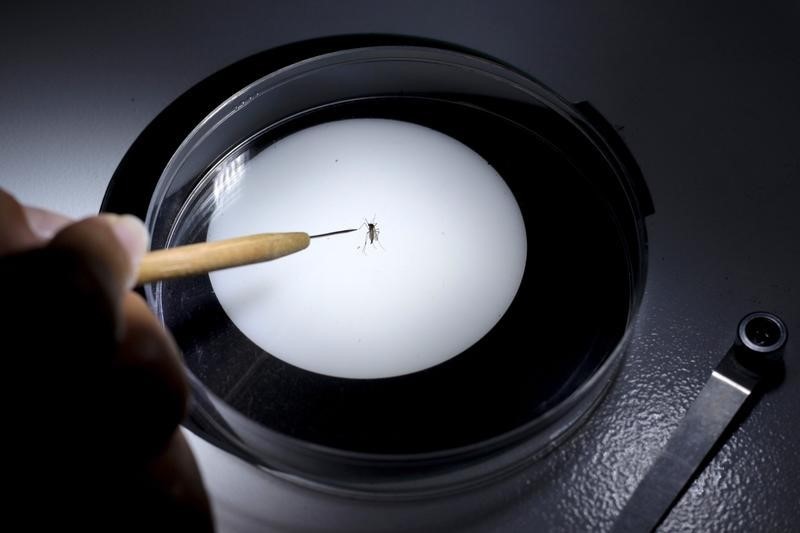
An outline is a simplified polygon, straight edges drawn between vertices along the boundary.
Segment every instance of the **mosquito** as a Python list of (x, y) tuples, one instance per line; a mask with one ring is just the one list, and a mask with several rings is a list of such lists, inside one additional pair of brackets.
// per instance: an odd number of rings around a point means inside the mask
[(364, 245), (361, 252), (366, 253), (366, 247), (368, 243), (367, 240), (374, 248), (375, 243), (383, 249), (381, 244), (379, 238), (380, 231), (375, 220), (375, 215), (374, 215), (371, 223), (365, 218), (362, 224), (359, 229), (365, 226), (368, 228), (365, 234)]

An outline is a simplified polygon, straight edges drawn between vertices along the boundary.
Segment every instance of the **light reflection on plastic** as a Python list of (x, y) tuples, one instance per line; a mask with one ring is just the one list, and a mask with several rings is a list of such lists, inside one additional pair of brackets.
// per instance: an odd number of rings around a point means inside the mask
[(249, 152), (246, 151), (235, 158), (224, 163), (214, 178), (213, 185), (213, 204), (218, 209), (222, 209), (238, 195), (239, 184), (244, 174), (245, 165), (249, 159)]

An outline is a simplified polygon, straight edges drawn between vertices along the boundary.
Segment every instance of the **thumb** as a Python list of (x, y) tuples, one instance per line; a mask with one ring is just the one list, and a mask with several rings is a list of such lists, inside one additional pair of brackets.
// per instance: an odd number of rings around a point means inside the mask
[[(0, 261), (0, 278), (13, 281), (4, 289), (3, 332), (20, 341), (4, 350), (4, 361), (11, 376), (36, 376), (37, 389), (49, 394), (35, 394), (23, 391), (27, 381), (14, 384), (4, 393), (16, 397), (21, 394), (30, 399), (31, 412), (49, 412), (53, 407), (48, 398), (58, 397), (62, 400), (58, 408), (70, 413), (84, 412), (97, 402), (97, 387), (105, 386), (112, 363), (112, 358), (124, 333), (123, 298), (132, 282), (135, 265), (145, 250), (147, 238), (142, 224), (131, 217), (100, 216), (81, 221), (63, 228), (46, 246), (4, 256)], [(78, 431), (76, 417), (64, 417), (61, 428), (66, 432)]]

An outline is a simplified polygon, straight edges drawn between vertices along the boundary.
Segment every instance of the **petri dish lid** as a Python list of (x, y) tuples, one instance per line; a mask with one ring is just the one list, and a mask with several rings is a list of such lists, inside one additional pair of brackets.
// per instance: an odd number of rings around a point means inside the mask
[[(314, 241), (308, 251), (275, 262), (147, 287), (148, 299), (180, 345), (193, 381), (200, 424), (214, 429), (216, 442), (269, 469), (338, 486), (358, 487), (391, 484), (426, 486), (419, 477), (469, 471), (478, 458), (508, 457), (479, 475), (496, 472), (548, 445), (572, 427), (595, 401), (618, 361), (642, 292), (646, 259), (644, 223), (649, 204), (638, 170), (621, 142), (590, 108), (571, 106), (533, 80), (495, 62), (461, 52), (427, 47), (382, 46), (345, 50), (312, 58), (272, 73), (232, 96), (201, 122), (177, 150), (158, 181), (147, 218), (155, 247), (167, 247), (248, 233), (283, 231), (321, 233), (361, 225), (358, 232)], [(527, 442), (523, 455), (507, 452)]]

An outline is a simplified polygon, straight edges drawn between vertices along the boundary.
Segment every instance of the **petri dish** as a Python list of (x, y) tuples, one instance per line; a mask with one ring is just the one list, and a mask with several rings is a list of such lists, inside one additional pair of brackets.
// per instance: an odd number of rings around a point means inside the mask
[(313, 240), (308, 250), (277, 261), (147, 286), (147, 299), (179, 343), (193, 384), (194, 416), (220, 446), (278, 475), (325, 490), (391, 498), (453, 491), (490, 481), (545, 454), (589, 413), (618, 368), (643, 291), (646, 268), (645, 216), (653, 209), (638, 167), (615, 132), (589, 105), (572, 105), (511, 67), (470, 53), (426, 46), (375, 46), (349, 49), (312, 57), (267, 75), (233, 95), (199, 123), (175, 153), (159, 179), (146, 216), (154, 249), (260, 232), (305, 231), (314, 234), (355, 227), (359, 231)]

